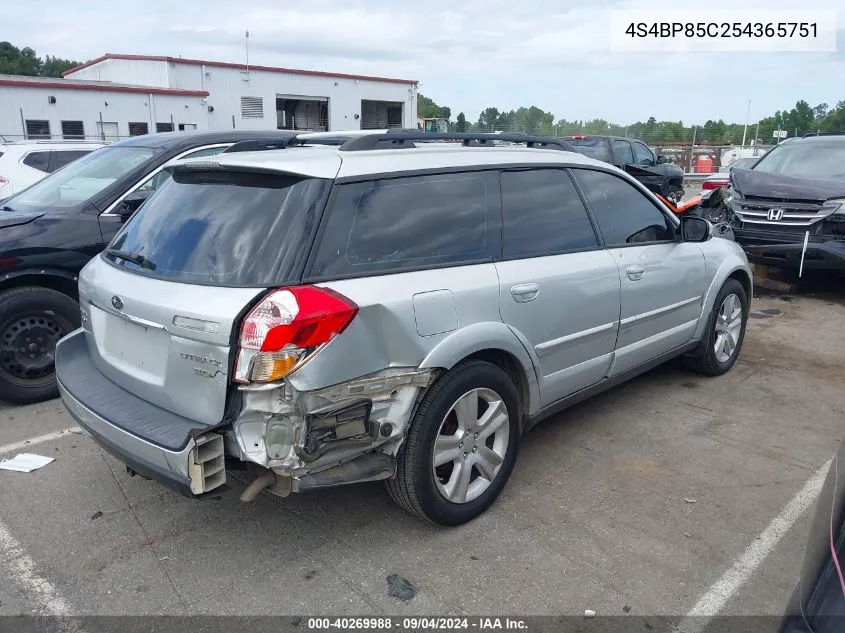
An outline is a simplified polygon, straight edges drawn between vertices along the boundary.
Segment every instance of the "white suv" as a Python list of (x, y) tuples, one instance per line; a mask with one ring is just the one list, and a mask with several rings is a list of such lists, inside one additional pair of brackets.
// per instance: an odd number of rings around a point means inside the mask
[(104, 143), (80, 141), (23, 141), (8, 143), (0, 143), (0, 202), (19, 192), (69, 163), (103, 146)]

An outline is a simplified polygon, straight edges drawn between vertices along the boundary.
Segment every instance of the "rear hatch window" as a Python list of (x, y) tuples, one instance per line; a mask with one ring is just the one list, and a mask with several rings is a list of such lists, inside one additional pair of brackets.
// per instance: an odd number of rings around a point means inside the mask
[[(145, 202), (114, 240), (104, 256), (113, 265), (140, 275), (183, 283), (235, 287), (261, 287), (295, 282), (301, 271), (310, 241), (310, 236), (330, 190), (331, 181), (294, 175), (182, 170), (176, 169), (171, 179)], [(130, 258), (108, 254), (116, 250)]]

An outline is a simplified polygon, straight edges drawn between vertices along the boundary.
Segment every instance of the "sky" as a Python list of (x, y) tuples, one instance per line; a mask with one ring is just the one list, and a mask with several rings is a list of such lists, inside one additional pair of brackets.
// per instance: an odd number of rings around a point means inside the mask
[[(29, 0), (15, 3), (5, 0), (0, 23), (0, 40), (34, 48), (39, 55), (51, 55), (83, 61), (108, 53), (163, 55), (236, 62), (245, 62), (245, 29), (249, 30), (249, 63), (414, 79), (420, 82), (420, 92), (473, 121), (486, 106), (507, 110), (534, 105), (569, 120), (601, 118), (623, 125), (652, 117), (692, 124), (720, 118), (730, 122), (753, 122), (805, 99), (813, 106), (845, 99), (845, 4), (838, 0), (708, 0), (704, 3), (674, 0), (494, 0), (310, 0), (301, 3), (282, 0), (178, 0), (74, 0)], [(611, 10), (678, 9), (680, 4), (690, 8), (713, 7), (749, 10), (762, 21), (772, 9), (838, 9), (837, 52), (689, 52), (618, 52), (611, 50)]]

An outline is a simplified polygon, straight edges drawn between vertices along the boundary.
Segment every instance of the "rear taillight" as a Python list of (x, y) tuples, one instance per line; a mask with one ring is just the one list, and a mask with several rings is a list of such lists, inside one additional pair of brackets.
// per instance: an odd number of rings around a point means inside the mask
[(235, 371), (235, 381), (240, 383), (269, 382), (281, 379), (297, 368), (320, 347), (342, 332), (356, 316), (358, 308), (352, 301), (329, 289), (310, 286), (302, 286), (271, 291), (246, 317), (241, 327)]
[(705, 180), (702, 184), (702, 190), (713, 190), (718, 189), (722, 187), (727, 186), (728, 182), (727, 180), (721, 181), (709, 181)]

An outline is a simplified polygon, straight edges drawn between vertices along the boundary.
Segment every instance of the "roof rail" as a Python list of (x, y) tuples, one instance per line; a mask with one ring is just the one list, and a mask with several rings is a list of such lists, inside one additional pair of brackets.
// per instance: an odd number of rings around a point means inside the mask
[(845, 135), (845, 132), (839, 131), (841, 132), (824, 132), (806, 133), (801, 136), (804, 138), (808, 137), (823, 136), (841, 136)]
[(270, 140), (262, 139), (252, 139), (236, 142), (224, 150), (222, 153), (253, 152), (271, 150), (284, 149), (293, 143), (297, 142), (296, 135), (293, 134), (288, 138)]
[(531, 136), (520, 134), (464, 133), (439, 133), (421, 132), (404, 129), (399, 129), (392, 131), (362, 136), (349, 140), (338, 148), (342, 151), (363, 151), (377, 149), (398, 149), (416, 147), (411, 141), (461, 141), (462, 146), (478, 146), (491, 147), (497, 142), (523, 143), (530, 148), (552, 149), (566, 151), (575, 151), (570, 144), (563, 140), (547, 137)]

